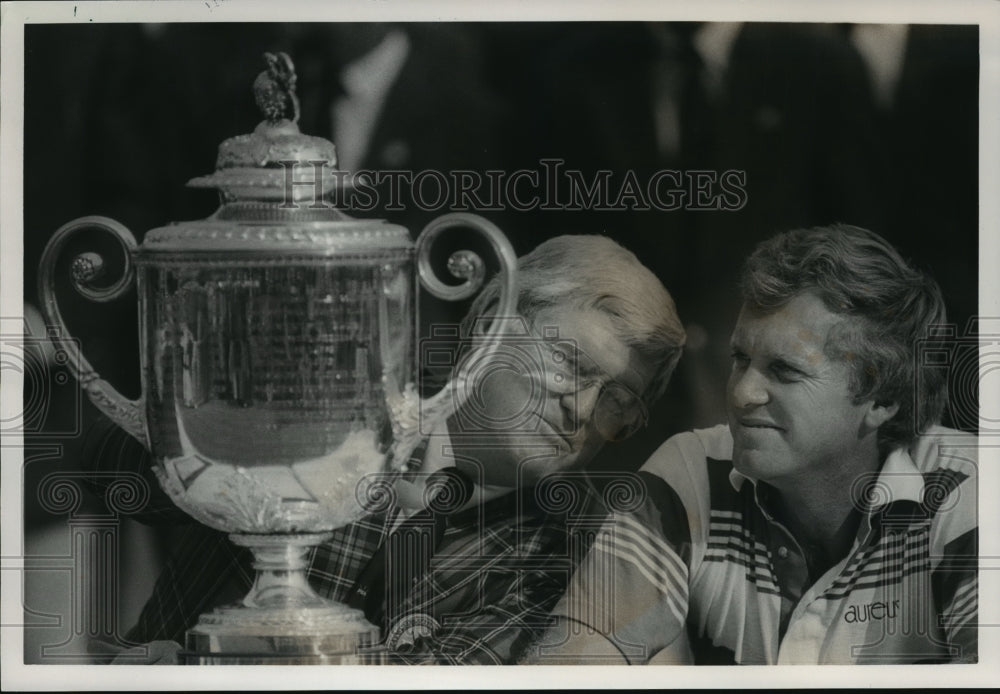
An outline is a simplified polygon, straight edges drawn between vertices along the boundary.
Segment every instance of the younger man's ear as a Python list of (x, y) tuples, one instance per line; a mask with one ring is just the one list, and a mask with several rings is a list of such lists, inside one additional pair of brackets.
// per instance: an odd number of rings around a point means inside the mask
[(864, 424), (871, 430), (876, 430), (895, 416), (899, 410), (899, 402), (888, 402), (872, 401), (869, 405), (867, 412), (865, 413)]

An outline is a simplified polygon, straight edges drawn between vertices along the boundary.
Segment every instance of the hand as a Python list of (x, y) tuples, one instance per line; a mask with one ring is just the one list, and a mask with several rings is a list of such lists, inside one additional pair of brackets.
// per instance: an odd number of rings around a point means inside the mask
[(158, 640), (122, 651), (112, 660), (111, 665), (175, 665), (179, 663), (177, 653), (183, 647), (179, 643), (167, 640)]

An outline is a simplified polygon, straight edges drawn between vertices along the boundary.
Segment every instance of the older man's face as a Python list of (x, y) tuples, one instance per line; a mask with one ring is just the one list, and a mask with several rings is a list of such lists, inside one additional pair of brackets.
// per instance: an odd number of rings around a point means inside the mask
[(858, 450), (865, 435), (864, 416), (871, 403), (855, 403), (849, 389), (849, 366), (845, 361), (828, 357), (824, 349), (834, 327), (848, 318), (832, 313), (816, 295), (807, 292), (799, 295), (779, 310), (768, 314), (757, 313), (744, 306), (731, 339), (733, 361), (728, 386), (729, 419), (734, 439), (734, 467), (749, 477), (769, 482), (778, 488), (821, 483), (824, 477), (835, 478), (838, 467), (845, 465)]
[(609, 430), (619, 421), (626, 426), (642, 416), (641, 410), (629, 408), (629, 392), (643, 394), (655, 370), (619, 338), (607, 315), (599, 310), (562, 310), (549, 308), (539, 311), (532, 323), (532, 336), (510, 336), (493, 357), (470, 374), (474, 399), (466, 408), (466, 414), (474, 410), (474, 421), (466, 418), (464, 427), (451, 426), (453, 442), (462, 468), (484, 483), (511, 487), (531, 484), (546, 474), (580, 467), (594, 456), (605, 442)]

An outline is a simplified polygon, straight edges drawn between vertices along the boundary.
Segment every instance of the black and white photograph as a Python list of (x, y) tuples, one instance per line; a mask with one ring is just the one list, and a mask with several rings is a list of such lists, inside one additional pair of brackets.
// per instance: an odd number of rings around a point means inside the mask
[[(1000, 159), (1000, 7), (992, 3), (721, 3), (709, 9), (679, 3), (457, 4), (182, 2), (3, 2), (0, 351), (2, 357), (3, 653), (5, 689), (446, 687), (941, 686), (998, 682), (998, 455), (1000, 320), (997, 188)], [(405, 665), (510, 667), (410, 669)]]

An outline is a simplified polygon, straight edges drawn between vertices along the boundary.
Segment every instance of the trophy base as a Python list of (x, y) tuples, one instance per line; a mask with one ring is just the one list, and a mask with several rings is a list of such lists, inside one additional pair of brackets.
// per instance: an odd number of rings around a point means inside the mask
[(237, 607), (221, 608), (202, 616), (198, 625), (186, 633), (186, 648), (178, 653), (179, 663), (194, 665), (256, 664), (284, 665), (301, 664), (333, 665), (344, 664), (382, 664), (384, 660), (379, 642), (379, 629), (366, 620), (362, 612), (333, 602), (327, 607), (284, 609), (268, 609)]
[(229, 536), (236, 544), (250, 548), (254, 555), (255, 581), (250, 593), (237, 605), (220, 608), (201, 616), (197, 625), (186, 633), (186, 648), (177, 654), (180, 664), (324, 664), (379, 664), (384, 662), (379, 628), (369, 622), (362, 611), (321, 597), (314, 592), (306, 577), (309, 549), (329, 538), (329, 534), (316, 533), (261, 535), (237, 533)]

